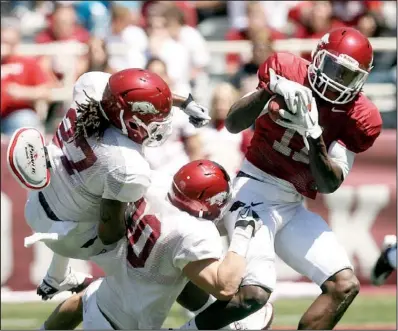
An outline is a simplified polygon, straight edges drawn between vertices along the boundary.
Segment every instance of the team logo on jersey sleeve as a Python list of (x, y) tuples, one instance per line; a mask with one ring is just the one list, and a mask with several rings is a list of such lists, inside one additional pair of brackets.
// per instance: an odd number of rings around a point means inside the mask
[(143, 115), (150, 114), (157, 114), (159, 113), (152, 103), (144, 101), (140, 102), (129, 102), (132, 108), (132, 111)]

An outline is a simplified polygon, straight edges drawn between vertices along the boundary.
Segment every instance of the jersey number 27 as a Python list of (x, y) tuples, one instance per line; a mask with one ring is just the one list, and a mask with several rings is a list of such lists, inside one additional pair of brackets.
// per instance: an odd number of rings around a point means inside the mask
[(74, 171), (80, 172), (89, 168), (97, 161), (97, 157), (93, 151), (91, 147), (87, 141), (84, 137), (80, 137), (76, 139), (73, 138), (75, 131), (75, 124), (77, 116), (74, 108), (69, 109), (62, 122), (61, 122), (53, 139), (54, 144), (55, 144), (64, 151), (64, 143), (69, 143), (73, 141), (73, 145), (69, 144), (68, 149), (73, 148), (77, 150), (72, 154), (82, 154), (85, 156), (77, 161), (69, 160), (65, 155), (61, 156), (61, 161), (65, 169), (70, 176), (74, 175)]

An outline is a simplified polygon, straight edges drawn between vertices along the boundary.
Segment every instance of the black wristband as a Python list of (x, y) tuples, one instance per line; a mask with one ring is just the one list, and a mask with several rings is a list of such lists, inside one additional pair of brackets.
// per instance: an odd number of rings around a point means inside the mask
[(190, 93), (186, 100), (181, 104), (181, 109), (185, 109), (188, 105), (190, 102), (194, 101), (192, 94)]

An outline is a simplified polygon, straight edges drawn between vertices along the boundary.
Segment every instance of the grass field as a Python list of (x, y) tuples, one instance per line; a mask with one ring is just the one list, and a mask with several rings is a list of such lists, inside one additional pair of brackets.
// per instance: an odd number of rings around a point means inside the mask
[[(365, 330), (397, 330), (396, 325), (396, 296), (389, 294), (382, 294), (362, 295), (360, 294), (341, 321), (339, 325), (338, 329)], [(37, 329), (57, 304), (55, 303), (47, 303), (38, 302), (34, 303), (2, 303), (1, 310), (1, 329), (10, 329), (28, 330)], [(275, 309), (275, 316), (272, 329), (293, 329), (296, 327), (301, 315), (311, 303), (312, 299), (282, 299), (274, 303)], [(164, 327), (177, 327), (183, 324), (185, 320), (178, 305), (174, 306), (170, 315), (165, 323)]]

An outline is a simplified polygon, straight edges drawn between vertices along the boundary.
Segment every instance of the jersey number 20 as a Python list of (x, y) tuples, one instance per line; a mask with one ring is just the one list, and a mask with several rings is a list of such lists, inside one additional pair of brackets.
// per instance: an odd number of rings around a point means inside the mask
[(145, 263), (149, 256), (161, 233), (161, 224), (157, 217), (153, 215), (146, 215), (145, 211), (147, 204), (143, 198), (134, 203), (134, 210), (131, 214), (127, 216), (126, 225), (126, 235), (129, 242), (127, 255), (127, 259), (132, 267), (137, 268), (145, 268)]

